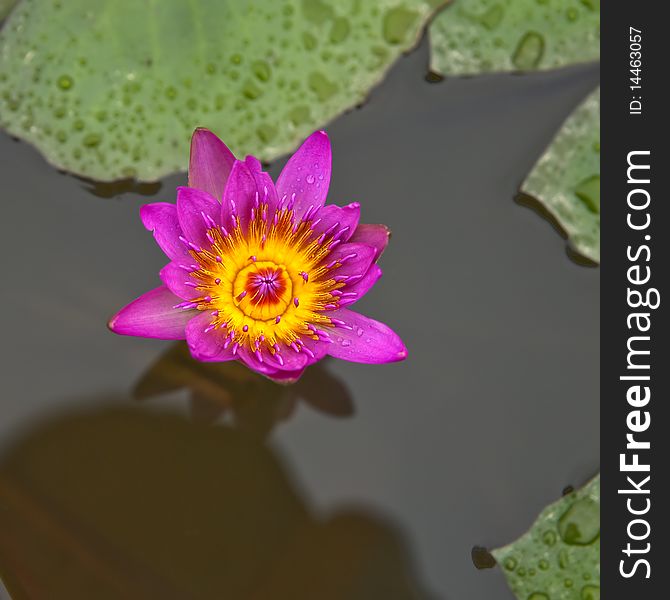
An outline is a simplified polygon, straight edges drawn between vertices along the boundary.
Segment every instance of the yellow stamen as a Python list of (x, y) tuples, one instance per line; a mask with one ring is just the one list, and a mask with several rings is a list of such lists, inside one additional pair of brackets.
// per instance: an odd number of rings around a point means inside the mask
[(200, 268), (190, 274), (198, 284), (196, 288), (202, 295), (194, 300), (200, 310), (212, 312), (211, 327), (225, 329), (233, 344), (245, 345), (254, 351), (264, 344), (272, 354), (275, 344), (291, 344), (302, 337), (318, 338), (312, 329), (333, 324), (323, 311), (338, 304), (338, 297), (330, 293), (344, 285), (331, 277), (330, 273), (339, 263), (326, 265), (324, 259), (329, 255), (332, 236), (322, 240), (311, 230), (311, 222), (300, 221), (295, 224), (293, 211), (286, 209), (277, 210), (276, 215), (268, 215), (268, 205), (261, 205), (244, 231), (237, 217), (234, 229), (228, 231), (217, 226), (208, 230), (211, 247), (198, 251), (190, 251)]

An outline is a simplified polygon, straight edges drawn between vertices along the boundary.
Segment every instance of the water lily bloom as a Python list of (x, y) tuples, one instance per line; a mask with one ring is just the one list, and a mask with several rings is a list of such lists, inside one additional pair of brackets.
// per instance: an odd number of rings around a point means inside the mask
[(160, 272), (161, 286), (142, 295), (119, 312), (109, 321), (109, 328), (117, 334), (164, 339), (186, 339), (192, 356), (201, 361), (241, 360), (246, 366), (275, 380), (295, 381), (307, 366), (328, 355), (359, 363), (385, 363), (404, 359), (408, 353), (400, 338), (386, 325), (348, 309), (370, 289), (383, 273), (376, 262), (388, 243), (389, 231), (385, 226), (359, 224), (360, 206), (356, 202), (343, 207), (325, 204), (331, 173), (331, 150), (327, 135), (322, 130), (311, 135), (288, 161), (275, 184), (256, 158), (250, 156), (238, 161), (222, 141), (206, 129), (196, 129), (192, 139), (187, 187), (178, 187), (176, 204), (159, 202), (142, 206), (140, 217), (170, 261)]

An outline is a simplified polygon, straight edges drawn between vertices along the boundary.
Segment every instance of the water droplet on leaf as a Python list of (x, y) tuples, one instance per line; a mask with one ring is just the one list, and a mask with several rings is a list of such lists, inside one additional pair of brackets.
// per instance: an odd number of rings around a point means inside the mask
[(263, 92), (261, 89), (252, 82), (247, 82), (244, 86), (242, 90), (243, 95), (250, 100), (254, 100), (261, 96)]
[(580, 600), (600, 600), (600, 590), (599, 586), (593, 585), (586, 585), (581, 589)]
[(599, 214), (600, 210), (600, 175), (593, 175), (580, 182), (575, 189), (575, 193), (579, 199), (583, 201), (586, 206), (594, 213)]
[(556, 535), (554, 531), (548, 530), (543, 534), (542, 538), (544, 543), (548, 546), (553, 546), (556, 542)]
[(101, 142), (102, 139), (100, 135), (96, 133), (90, 133), (84, 137), (83, 142), (84, 146), (91, 148), (98, 146)]
[(512, 58), (512, 62), (517, 69), (524, 71), (533, 69), (538, 65), (543, 55), (545, 42), (543, 37), (538, 32), (528, 32), (520, 39)]
[(481, 16), (480, 21), (485, 28), (489, 30), (495, 29), (500, 23), (504, 15), (504, 9), (500, 4), (496, 4), (493, 6)]
[(304, 16), (307, 20), (317, 24), (321, 24), (330, 19), (334, 16), (332, 7), (320, 0), (303, 0), (301, 8)]
[(560, 518), (558, 524), (558, 530), (562, 539), (566, 544), (573, 545), (588, 545), (597, 539), (600, 533), (600, 507), (599, 503), (588, 497), (575, 502)]
[(342, 42), (349, 36), (350, 30), (350, 26), (349, 22), (346, 18), (342, 17), (338, 17), (333, 23), (330, 34), (330, 41), (335, 44), (338, 44)]
[(63, 75), (58, 78), (57, 83), (58, 87), (63, 90), (68, 90), (72, 88), (74, 84), (73, 78), (67, 75)]
[(329, 80), (322, 74), (317, 72), (314, 72), (309, 75), (308, 82), (309, 87), (317, 96), (320, 102), (326, 101), (336, 93), (337, 89), (337, 85)]
[(418, 16), (416, 12), (408, 10), (402, 7), (397, 7), (390, 10), (385, 14), (383, 22), (383, 37), (389, 44), (396, 45), (404, 42), (409, 31), (413, 26)]
[(517, 561), (514, 557), (509, 557), (504, 560), (504, 566), (506, 570), (510, 571), (514, 571), (514, 570), (517, 566)]
[(317, 44), (317, 40), (314, 36), (307, 32), (302, 33), (302, 38), (305, 49), (309, 50), (313, 50)]
[(265, 82), (269, 80), (271, 75), (271, 70), (269, 65), (264, 61), (255, 61), (252, 65), (252, 70), (256, 77), (261, 81)]

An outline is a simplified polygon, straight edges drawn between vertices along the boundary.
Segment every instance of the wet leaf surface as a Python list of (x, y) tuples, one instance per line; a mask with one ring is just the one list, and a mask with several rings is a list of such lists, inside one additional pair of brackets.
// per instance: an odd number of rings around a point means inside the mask
[(599, 475), (580, 490), (571, 492), (542, 511), (530, 530), (517, 541), (491, 552), (504, 572), (510, 587), (519, 600), (600, 600), (600, 479)]
[(208, 0), (144, 2), (125, 0), (92, 3), (87, 0), (22, 0), (0, 33), (0, 124), (12, 134), (33, 143), (57, 167), (91, 179), (108, 181), (133, 177), (146, 182), (186, 168), (190, 135), (197, 125), (213, 129), (237, 154), (253, 153), (267, 162), (292, 149), (298, 142), (345, 110), (359, 104), (398, 56), (416, 44), (423, 26), (442, 2), (438, 0), (382, 0), (378, 2), (319, 0), (260, 0), (242, 3)]
[(600, 259), (600, 93), (599, 88), (589, 96), (565, 122), (556, 136), (537, 163), (522, 185), (521, 191), (539, 200), (556, 219), (565, 232), (573, 249), (578, 253), (597, 263)]
[(430, 27), (431, 51), (431, 70), (442, 75), (469, 75), (495, 71), (527, 71), (551, 69), (571, 64), (599, 60), (600, 0), (458, 0), (436, 17)]

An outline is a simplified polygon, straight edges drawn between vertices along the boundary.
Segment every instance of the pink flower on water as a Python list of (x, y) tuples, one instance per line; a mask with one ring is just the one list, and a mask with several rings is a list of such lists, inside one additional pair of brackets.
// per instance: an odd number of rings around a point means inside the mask
[(200, 361), (240, 360), (250, 368), (276, 380), (296, 380), (306, 367), (327, 355), (362, 363), (385, 363), (404, 359), (408, 353), (400, 338), (385, 325), (346, 308), (365, 295), (383, 273), (376, 263), (388, 242), (389, 232), (385, 226), (359, 224), (360, 204), (324, 206), (331, 174), (331, 149), (326, 132), (313, 133), (287, 163), (275, 185), (258, 160), (250, 156), (240, 162), (212, 132), (198, 128), (192, 137), (188, 187), (178, 187), (176, 204), (158, 202), (141, 207), (140, 217), (170, 261), (159, 273), (163, 285), (142, 295), (114, 316), (108, 326), (117, 334), (166, 339), (186, 339), (192, 355)]

